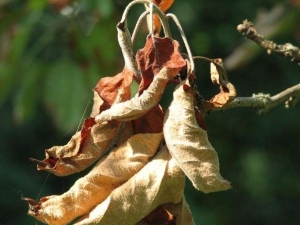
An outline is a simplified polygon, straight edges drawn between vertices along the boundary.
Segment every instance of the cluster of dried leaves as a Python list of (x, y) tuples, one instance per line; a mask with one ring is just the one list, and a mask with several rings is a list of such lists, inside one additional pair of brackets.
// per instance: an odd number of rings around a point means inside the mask
[[(194, 82), (195, 77), (189, 70), (189, 61), (183, 58), (179, 50), (178, 42), (167, 37), (162, 38), (151, 35), (147, 37), (145, 47), (137, 52), (135, 60), (142, 76), (137, 94), (131, 98), (130, 87), (136, 74), (125, 65), (123, 71), (112, 77), (101, 78), (94, 90), (94, 103), (91, 115), (85, 121), (80, 131), (74, 134), (69, 143), (63, 146), (55, 146), (46, 150), (46, 158), (42, 161), (34, 160), (38, 165), (38, 170), (45, 170), (60, 176), (66, 176), (83, 170), (98, 160), (98, 162), (88, 174), (76, 181), (74, 185), (64, 194), (44, 197), (37, 202), (28, 198), (24, 198), (29, 204), (29, 215), (33, 216), (44, 223), (55, 225), (68, 224), (72, 222), (77, 225), (98, 224), (110, 225), (129, 224), (157, 224), (165, 224), (190, 225), (194, 223), (183, 194), (186, 176), (191, 180), (195, 188), (206, 193), (230, 189), (230, 183), (222, 178), (219, 172), (219, 166), (218, 155), (208, 140), (207, 133), (203, 126), (203, 118), (196, 106), (195, 92), (190, 83)], [(206, 103), (218, 107), (230, 101), (231, 93), (225, 78), (212, 72), (214, 81), (220, 85), (222, 92)], [(161, 98), (167, 85), (177, 84), (173, 94), (173, 99), (166, 113), (159, 104)], [(223, 68), (214, 61), (212, 65), (217, 64), (217, 68)]]

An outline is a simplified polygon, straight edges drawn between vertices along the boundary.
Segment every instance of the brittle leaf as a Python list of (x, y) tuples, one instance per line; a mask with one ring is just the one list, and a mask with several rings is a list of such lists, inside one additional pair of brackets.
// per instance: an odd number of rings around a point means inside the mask
[(31, 159), (33, 161), (37, 163), (37, 170), (46, 170), (60, 176), (66, 176), (76, 172), (80, 172), (89, 166), (102, 156), (113, 144), (116, 140), (122, 124), (121, 122), (109, 123), (105, 122), (101, 124), (96, 124), (93, 117), (102, 111), (110, 108), (112, 104), (128, 100), (130, 97), (130, 85), (132, 81), (132, 73), (125, 68), (122, 72), (113, 77), (107, 77), (100, 79), (100, 80), (94, 89), (94, 103), (91, 117), (85, 120), (81, 130), (73, 135), (70, 141), (65, 146), (55, 146), (46, 150), (46, 158), (42, 161)]
[(123, 121), (134, 120), (144, 115), (152, 108), (157, 105), (164, 91), (165, 87), (169, 80), (175, 77), (175, 76), (186, 64), (179, 51), (179, 43), (168, 38), (154, 38), (148, 37), (144, 48), (138, 51), (137, 56), (136, 56), (139, 68), (142, 73), (142, 80), (139, 89), (139, 94), (130, 100), (122, 103), (113, 105), (110, 109), (103, 112), (94, 119), (98, 122), (114, 120)]
[(214, 84), (219, 84), (220, 86), (220, 93), (216, 95), (208, 102), (213, 106), (210, 107), (221, 107), (227, 104), (235, 99), (236, 95), (236, 91), (234, 86), (228, 81), (228, 77), (226, 71), (223, 66), (222, 59), (214, 59), (216, 60), (211, 60), (211, 65), (210, 63), (211, 71), (211, 79)]
[(170, 69), (165, 67), (160, 70), (160, 71), (154, 78), (148, 89), (147, 89), (139, 96), (137, 95), (133, 98), (125, 102), (118, 103), (113, 105), (110, 109), (104, 111), (95, 117), (95, 121), (99, 123), (100, 122), (113, 120), (122, 121), (127, 121), (136, 119), (144, 115), (152, 108), (157, 105), (164, 91), (166, 85), (170, 77), (172, 77), (174, 73), (174, 69)]
[(106, 200), (92, 210), (88, 215), (84, 217), (82, 221), (74, 224), (79, 225), (87, 225), (89, 224), (106, 225), (135, 224), (147, 215), (159, 205), (170, 202), (177, 203), (181, 201), (183, 193), (184, 183), (184, 174), (176, 162), (164, 146), (153, 159), (136, 174), (125, 183), (113, 191)]
[(187, 80), (180, 83), (176, 88), (173, 94), (173, 100), (166, 113), (163, 131), (167, 147), (186, 175), (192, 182), (195, 188), (206, 193), (211, 192), (226, 190), (231, 187), (230, 183), (222, 178), (219, 172), (219, 163), (218, 156), (208, 139), (206, 131), (199, 127), (196, 120), (194, 107), (193, 96), (185, 90), (188, 85)]
[(81, 215), (86, 214), (97, 205), (107, 198), (113, 190), (125, 182), (147, 164), (149, 158), (154, 155), (162, 139), (162, 133), (156, 134), (137, 134), (133, 136), (120, 146), (112, 151), (107, 157), (101, 159), (90, 173), (76, 181), (74, 185), (65, 193), (59, 196), (50, 196), (42, 198), (40, 202), (33, 205), (27, 198), (27, 200), (30, 205), (29, 214), (41, 221), (53, 225), (61, 225), (66, 224)]
[(164, 38), (155, 37), (147, 36), (146, 43), (143, 49), (138, 50), (136, 55), (136, 59), (139, 68), (142, 74), (142, 80), (139, 87), (139, 94), (141, 94), (151, 83), (154, 77), (162, 69), (160, 68), (166, 67), (170, 69), (174, 69), (174, 73), (170, 79), (174, 78), (174, 77), (182, 68), (186, 66), (186, 62), (181, 55), (179, 48), (179, 43), (175, 40), (166, 37)]
[(160, 105), (157, 105), (152, 108), (144, 115), (132, 121), (135, 134), (136, 133), (158, 133), (163, 131), (163, 125), (164, 111)]

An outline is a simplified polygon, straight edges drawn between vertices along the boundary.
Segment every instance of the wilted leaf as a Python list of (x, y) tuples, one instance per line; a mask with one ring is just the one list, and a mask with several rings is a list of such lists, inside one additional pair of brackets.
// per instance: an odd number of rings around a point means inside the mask
[(219, 84), (220, 86), (220, 93), (214, 96), (208, 103), (212, 107), (221, 107), (234, 100), (236, 96), (236, 91), (234, 86), (228, 81), (228, 77), (226, 71), (223, 66), (222, 61), (221, 59), (214, 59), (216, 60), (211, 60), (211, 65), (210, 63), (211, 71), (211, 79), (214, 84)]
[(109, 110), (104, 111), (94, 119), (98, 122), (114, 120), (123, 121), (133, 120), (142, 116), (152, 108), (157, 105), (164, 91), (165, 87), (169, 80), (175, 77), (179, 70), (183, 68), (186, 64), (179, 51), (179, 43), (168, 38), (154, 38), (148, 37), (144, 48), (138, 51), (137, 56), (136, 56), (139, 68), (142, 74), (142, 81), (139, 88), (139, 95), (136, 95), (135, 97), (128, 101), (113, 105)]
[(38, 163), (37, 170), (46, 170), (60, 176), (65, 176), (73, 173), (82, 171), (102, 156), (114, 143), (118, 137), (117, 135), (121, 126), (121, 122), (107, 123), (107, 122), (96, 124), (93, 117), (103, 110), (110, 108), (112, 104), (127, 100), (130, 98), (130, 85), (132, 81), (132, 73), (125, 69), (120, 73), (113, 77), (107, 77), (100, 79), (94, 90), (94, 103), (92, 112), (90, 118), (86, 119), (82, 127), (81, 131), (77, 132), (65, 146), (55, 146), (46, 150), (46, 158), (42, 161), (31, 159), (33, 161)]
[(132, 121), (133, 123), (134, 132), (137, 133), (158, 133), (163, 131), (163, 124), (164, 112), (161, 106), (160, 105), (156, 105), (148, 111), (145, 115), (138, 118)]
[(174, 69), (163, 68), (154, 78), (148, 89), (143, 92), (140, 96), (137, 95), (133, 98), (125, 102), (120, 102), (122, 103), (115, 104), (109, 109), (102, 112), (97, 116), (95, 117), (95, 121), (99, 123), (100, 122), (113, 120), (122, 121), (126, 121), (133, 120), (142, 116), (143, 115), (156, 105), (157, 105), (164, 91), (166, 85), (170, 77), (172, 77), (174, 73)]
[[(30, 205), (29, 214), (35, 217), (41, 221), (53, 225), (62, 225), (68, 223), (80, 215), (87, 214), (94, 207), (106, 199), (114, 189), (121, 185), (125, 182), (147, 164), (149, 158), (154, 155), (162, 139), (162, 133), (156, 134), (137, 134), (128, 139), (128, 141), (112, 151), (108, 156), (100, 160), (91, 172), (84, 177), (79, 179), (67, 192), (59, 196), (50, 196), (42, 198), (40, 202), (36, 203), (32, 202), (30, 199), (26, 199)], [(132, 189), (141, 188), (138, 183), (130, 183)], [(148, 182), (153, 182), (153, 178), (149, 178)], [(145, 187), (142, 187), (143, 191), (145, 191)], [(146, 176), (142, 179), (148, 179)], [(115, 216), (120, 215), (118, 212)], [(134, 198), (130, 199), (135, 201)], [(155, 170), (159, 168), (158, 166)]]
[(230, 189), (230, 183), (222, 178), (219, 172), (219, 166), (218, 155), (208, 140), (207, 136), (207, 132), (198, 126), (195, 116), (194, 104), (192, 95), (184, 90), (184, 86), (188, 86), (187, 81), (183, 81), (177, 86), (173, 94), (173, 100), (166, 113), (163, 131), (166, 143), (169, 150), (178, 163), (179, 165), (186, 175), (192, 182), (195, 188), (206, 193), (211, 192)]
[(183, 193), (184, 183), (184, 175), (182, 171), (178, 166), (177, 162), (173, 158), (165, 147), (163, 147), (154, 158), (135, 175), (122, 185), (117, 188), (110, 194), (106, 200), (96, 207), (78, 223), (74, 223), (77, 225), (91, 225), (89, 224), (106, 225), (135, 224), (146, 216), (158, 206), (165, 203), (177, 203), (181, 201)]
[[(187, 64), (181, 55), (179, 50), (179, 46), (178, 42), (169, 38), (164, 38), (154, 37), (148, 36), (144, 48), (139, 50), (136, 55), (136, 59), (139, 68), (142, 74), (142, 80), (140, 84), (139, 91), (140, 95), (151, 83), (155, 75), (164, 67), (166, 67), (170, 69), (174, 69), (174, 76)], [(169, 79), (174, 78), (173, 76)]]

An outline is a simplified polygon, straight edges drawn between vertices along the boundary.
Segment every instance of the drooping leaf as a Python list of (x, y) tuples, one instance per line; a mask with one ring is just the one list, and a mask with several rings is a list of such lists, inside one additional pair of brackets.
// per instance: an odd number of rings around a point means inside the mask
[[(29, 199), (26, 199), (30, 206), (28, 213), (44, 223), (55, 225), (61, 225), (66, 224), (81, 215), (86, 214), (96, 206), (106, 199), (109, 194), (125, 182), (147, 164), (150, 157), (151, 157), (155, 154), (162, 139), (162, 133), (157, 134), (137, 134), (128, 139), (125, 143), (116, 148), (106, 157), (101, 159), (90, 173), (76, 181), (76, 183), (64, 194), (57, 196), (50, 196), (42, 198), (39, 202), (35, 202)], [(133, 183), (131, 183), (132, 187), (130, 188), (135, 188)], [(153, 181), (154, 177), (149, 180), (149, 182)], [(142, 188), (137, 185), (137, 188)], [(120, 215), (119, 213), (115, 215)]]
[[(170, 69), (174, 69), (174, 76), (183, 68), (186, 64), (185, 60), (183, 59), (179, 50), (179, 43), (176, 41), (169, 38), (163, 38), (147, 36), (146, 43), (143, 49), (138, 50), (136, 55), (136, 59), (139, 68), (142, 74), (142, 80), (140, 84), (139, 91), (140, 95), (151, 83), (155, 75), (164, 67), (166, 67)], [(170, 77), (170, 79), (174, 78), (174, 77)]]
[(163, 124), (164, 112), (161, 106), (159, 105), (157, 105), (152, 108), (144, 115), (132, 121), (133, 123), (134, 132), (137, 133), (158, 133), (163, 131)]
[(184, 174), (176, 162), (165, 147), (163, 147), (154, 158), (135, 175), (125, 183), (114, 190), (108, 197), (108, 198), (96, 207), (89, 213), (85, 216), (75, 225), (91, 225), (89, 224), (105, 225), (136, 224), (157, 207), (165, 203), (179, 203), (181, 200), (183, 195), (184, 181)]
[(176, 88), (173, 94), (173, 100), (166, 113), (163, 131), (167, 147), (186, 175), (192, 182), (195, 188), (206, 193), (230, 189), (230, 183), (222, 178), (219, 172), (219, 164), (218, 155), (210, 143), (207, 137), (207, 132), (198, 126), (195, 116), (193, 97), (190, 93), (186, 92), (184, 86), (189, 86), (187, 80), (180, 83)]
[(108, 110), (103, 112), (95, 118), (97, 122), (114, 120), (123, 121), (133, 120), (142, 116), (152, 108), (157, 105), (164, 91), (165, 87), (169, 80), (175, 77), (175, 76), (186, 64), (179, 51), (179, 43), (168, 38), (152, 38), (148, 36), (144, 48), (138, 51), (136, 58), (138, 63), (138, 66), (142, 74), (142, 80), (139, 89), (139, 94), (130, 100), (119, 104), (116, 104)]
[(113, 77), (108, 77), (100, 79), (94, 90), (94, 103), (91, 117), (84, 121), (81, 131), (77, 132), (65, 146), (55, 146), (46, 150), (46, 158), (42, 161), (31, 159), (32, 161), (37, 162), (38, 166), (37, 165), (38, 170), (46, 170), (60, 176), (66, 176), (76, 172), (82, 171), (98, 159), (109, 149), (110, 149), (118, 137), (118, 133), (121, 127), (121, 122), (105, 122), (96, 124), (93, 117), (103, 110), (110, 108), (112, 104), (127, 100), (130, 98), (130, 86), (132, 79), (132, 75), (128, 70), (124, 69), (122, 73), (120, 73)]
[(157, 105), (164, 91), (166, 85), (169, 79), (174, 73), (174, 69), (163, 68), (154, 78), (152, 82), (148, 88), (139, 96), (137, 95), (133, 98), (127, 101), (115, 104), (109, 109), (102, 112), (95, 117), (95, 121), (99, 122), (115, 120), (120, 121), (127, 121), (136, 119), (142, 116), (152, 108)]
[(211, 65), (210, 63), (211, 71), (211, 79), (214, 84), (218, 84), (220, 87), (220, 92), (205, 104), (209, 106), (210, 107), (221, 107), (225, 105), (234, 100), (236, 96), (236, 92), (235, 88), (228, 80), (228, 76), (226, 71), (223, 66), (222, 59), (214, 59), (216, 60), (211, 60)]

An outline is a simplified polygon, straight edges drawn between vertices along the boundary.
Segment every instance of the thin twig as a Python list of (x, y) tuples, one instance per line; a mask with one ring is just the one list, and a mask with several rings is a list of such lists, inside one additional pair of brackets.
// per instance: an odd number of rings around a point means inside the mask
[[(169, 26), (168, 19), (165, 15), (164, 13), (157, 5), (153, 4), (153, 12), (157, 14), (159, 16), (164, 32), (166, 37), (170, 37), (171, 39), (171, 34)], [(124, 11), (120, 22), (119, 23), (123, 24), (126, 26), (127, 26), (126, 22), (129, 10), (130, 10), (130, 8), (136, 4), (142, 4), (147, 5), (152, 4), (152, 2), (148, 0), (134, 0), (127, 5)]]
[(290, 98), (294, 98), (299, 99), (300, 97), (300, 84), (298, 84), (281, 92), (271, 97), (269, 94), (255, 94), (254, 93), (252, 97), (238, 97), (231, 102), (227, 104), (222, 107), (206, 109), (204, 109), (205, 112), (216, 111), (221, 111), (227, 109), (236, 108), (247, 107), (254, 108), (258, 109), (258, 114), (264, 113), (273, 108), (284, 102), (289, 101)]
[(149, 10), (148, 10), (146, 11), (145, 11), (141, 14), (136, 23), (134, 30), (133, 30), (131, 39), (132, 43), (134, 43), (138, 32), (141, 26), (144, 21), (144, 20), (149, 13)]
[(172, 14), (170, 13), (165, 16), (172, 18), (174, 21), (177, 27), (180, 32), (182, 39), (185, 45), (186, 51), (187, 49), (187, 55), (188, 53), (191, 69), (191, 73), (194, 73), (195, 71), (195, 66), (193, 56), (191, 51), (186, 37), (184, 32), (178, 19), (174, 14)]
[(267, 50), (268, 54), (270, 54), (273, 52), (279, 55), (286, 57), (291, 58), (291, 61), (297, 62), (299, 66), (300, 64), (300, 52), (299, 48), (289, 43), (287, 43), (283, 45), (279, 45), (275, 43), (272, 41), (266, 39), (260, 34), (257, 31), (253, 26), (253, 25), (254, 24), (247, 20), (242, 21), (244, 23), (237, 26), (237, 30), (242, 33), (245, 37), (255, 42), (263, 48)]

